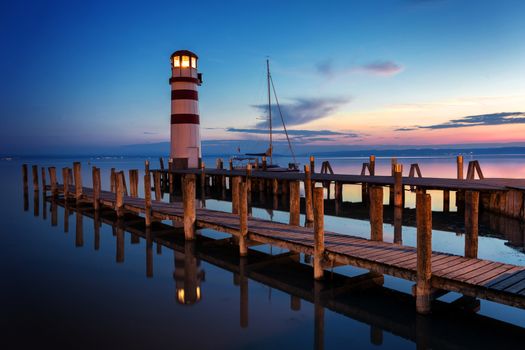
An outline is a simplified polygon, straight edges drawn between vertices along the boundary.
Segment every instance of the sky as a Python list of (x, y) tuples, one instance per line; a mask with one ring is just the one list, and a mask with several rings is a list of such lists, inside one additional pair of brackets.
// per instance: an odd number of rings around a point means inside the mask
[[(199, 92), (202, 139), (208, 142), (235, 144), (234, 140), (265, 144), (267, 139), (265, 60), (269, 57), (273, 79), (285, 121), (295, 144), (349, 147), (419, 145), (489, 144), (525, 142), (525, 1), (404, 0), (378, 1), (196, 1), (21, 1), (0, 2), (0, 154), (64, 150), (95, 150), (115, 146), (158, 143), (169, 140), (170, 112), (170, 54), (178, 49), (190, 49), (199, 56), (199, 68), (204, 80)], [(278, 127), (275, 138), (282, 140), (283, 132)]]

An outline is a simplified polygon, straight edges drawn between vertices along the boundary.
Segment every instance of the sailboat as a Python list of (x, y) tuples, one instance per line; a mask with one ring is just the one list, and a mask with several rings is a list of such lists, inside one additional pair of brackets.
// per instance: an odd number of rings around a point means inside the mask
[[(232, 160), (238, 163), (250, 162), (253, 165), (258, 163), (258, 157), (264, 157), (269, 158), (269, 163), (267, 163), (266, 170), (268, 171), (291, 172), (295, 172), (299, 171), (299, 165), (296, 160), (295, 154), (291, 143), (278, 100), (275, 87), (273, 81), (270, 71), (269, 58), (266, 61), (267, 75), (268, 109), (269, 141), (269, 146), (265, 152), (257, 153), (247, 153), (243, 156), (238, 156), (232, 157)], [(275, 103), (277, 107), (286, 137), (290, 152), (294, 162), (288, 164), (288, 167), (282, 167), (273, 162), (273, 135), (272, 112), (272, 91), (275, 99)], [(239, 167), (245, 167), (245, 164), (241, 164)]]

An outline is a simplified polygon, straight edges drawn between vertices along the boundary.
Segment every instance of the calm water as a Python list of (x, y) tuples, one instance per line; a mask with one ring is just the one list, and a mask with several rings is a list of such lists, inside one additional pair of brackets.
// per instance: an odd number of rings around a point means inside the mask
[[(73, 159), (17, 159), (0, 162), (2, 226), (1, 233), (1, 315), (3, 348), (23, 348), (48, 345), (72, 348), (210, 348), (219, 349), (242, 348), (369, 348), (455, 348), (512, 345), (522, 346), (525, 339), (525, 311), (481, 300), (479, 313), (465, 311), (453, 304), (461, 295), (450, 293), (440, 298), (432, 315), (427, 317), (416, 316), (414, 301), (409, 295), (412, 283), (386, 276), (382, 287), (368, 289), (356, 288), (330, 298), (331, 287), (349, 282), (341, 276), (357, 276), (365, 271), (348, 267), (336, 268), (325, 286), (313, 284), (311, 268), (301, 262), (284, 262), (252, 271), (237, 257), (235, 247), (219, 246), (208, 238), (225, 238), (224, 234), (203, 229), (196, 246), (184, 244), (177, 229), (166, 232), (172, 222), (156, 225), (149, 241), (140, 222), (128, 220), (134, 234), (111, 224), (113, 216), (104, 214), (102, 224), (96, 229), (90, 210), (83, 213), (57, 205), (55, 219), (50, 205), (30, 191), (28, 201), (24, 203), (21, 179), (21, 164), (55, 165), (58, 169), (71, 165)], [(525, 266), (523, 224), (486, 216), (482, 218), (479, 257)], [(463, 254), (464, 237), (453, 212), (433, 233), (433, 250)], [(486, 177), (525, 177), (525, 160), (521, 157), (487, 157), (479, 159)], [(109, 189), (109, 169), (143, 169), (143, 159), (82, 159), (84, 184), (91, 185), (89, 162), (102, 168), (103, 189)], [(368, 237), (369, 223), (343, 210), (342, 216), (327, 216), (326, 221), (327, 230)], [(418, 160), (424, 176), (453, 177), (456, 171), (454, 158)], [(364, 159), (340, 159), (329, 159), (336, 172), (359, 173)], [(248, 263), (263, 260), (266, 255), (284, 253), (279, 249), (260, 245), (248, 258)], [(253, 215), (285, 222), (289, 219), (285, 212), (254, 208)], [(360, 201), (360, 188), (345, 185), (344, 201)], [(403, 226), (403, 244), (415, 245), (415, 228)], [(229, 211), (232, 204), (219, 200), (207, 200), (206, 207)], [(390, 159), (377, 159), (377, 174), (389, 174)], [(432, 193), (434, 211), (441, 211), (442, 201), (438, 192)], [(386, 222), (384, 229), (387, 242), (393, 240), (393, 227)], [(400, 159), (407, 172), (412, 159)], [(315, 288), (323, 291), (321, 298), (313, 298)], [(214, 159), (206, 159), (206, 164), (214, 164)], [(407, 206), (413, 205), (408, 194)]]

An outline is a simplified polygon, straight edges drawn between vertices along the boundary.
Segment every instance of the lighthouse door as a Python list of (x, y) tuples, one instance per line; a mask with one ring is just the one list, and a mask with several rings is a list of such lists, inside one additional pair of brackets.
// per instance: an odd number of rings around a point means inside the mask
[(187, 148), (188, 160), (188, 168), (198, 168), (199, 166), (199, 147), (189, 147)]

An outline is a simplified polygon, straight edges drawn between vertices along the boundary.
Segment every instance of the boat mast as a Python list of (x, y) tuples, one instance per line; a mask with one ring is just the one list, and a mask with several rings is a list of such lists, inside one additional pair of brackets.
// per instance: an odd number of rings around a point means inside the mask
[(269, 122), (270, 142), (269, 146), (270, 152), (270, 164), (273, 164), (273, 145), (272, 124), (271, 103), (271, 90), (270, 83), (271, 85), (270, 78), (269, 59), (266, 60), (267, 66), (267, 79), (268, 99)]

